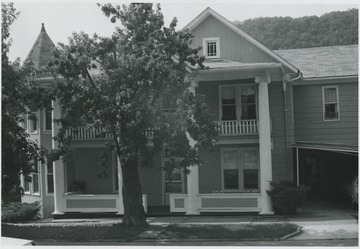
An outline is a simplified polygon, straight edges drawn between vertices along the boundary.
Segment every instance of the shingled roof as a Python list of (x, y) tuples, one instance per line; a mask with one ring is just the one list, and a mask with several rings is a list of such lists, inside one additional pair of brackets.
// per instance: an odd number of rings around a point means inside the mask
[(347, 45), (345, 46), (339, 46), (321, 47), (298, 49), (279, 50), (275, 50), (276, 53), (295, 66), (303, 73), (304, 78), (338, 77), (351, 76), (358, 76), (358, 45)]
[(25, 60), (25, 63), (31, 63), (34, 68), (39, 70), (47, 65), (53, 55), (53, 52), (56, 47), (48, 35), (45, 29), (44, 25), (43, 23), (41, 29), (40, 33)]

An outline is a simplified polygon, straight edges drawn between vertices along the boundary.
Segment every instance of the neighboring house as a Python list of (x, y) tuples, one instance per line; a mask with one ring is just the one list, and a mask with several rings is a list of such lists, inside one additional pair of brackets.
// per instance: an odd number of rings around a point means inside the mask
[[(358, 93), (357, 45), (336, 47), (271, 51), (211, 9), (207, 8), (185, 27), (194, 34), (193, 47), (203, 46), (201, 53), (206, 57), (205, 64), (209, 68), (199, 72), (192, 87), (196, 94), (204, 94), (206, 102), (216, 117), (214, 121), (218, 123), (220, 135), (214, 152), (199, 149), (200, 158), (206, 164), (190, 168), (191, 173), (185, 176), (180, 169), (172, 172), (171, 181), (162, 169), (167, 162), (166, 150), (155, 158), (153, 168), (139, 168), (145, 209), (155, 206), (170, 206), (170, 212), (180, 212), (188, 214), (198, 214), (204, 212), (256, 212), (262, 214), (273, 214), (271, 202), (266, 192), (270, 188), (269, 181), (295, 181), (313, 186), (316, 193), (321, 194), (333, 193), (335, 184), (331, 181), (341, 184), (345, 175), (357, 172), (357, 117)], [(43, 216), (61, 217), (65, 214), (76, 213), (104, 213), (123, 214), (120, 177), (116, 155), (107, 150), (104, 143), (109, 137), (97, 138), (97, 131), (81, 127), (78, 133), (70, 128), (66, 133), (74, 139), (71, 146), (74, 156), (73, 160), (55, 162), (53, 167), (39, 164), (39, 173), (34, 174), (32, 183), (22, 183), (26, 191), (23, 201), (28, 202), (39, 200), (43, 202)], [(56, 143), (50, 141), (59, 128), (57, 123), (48, 121), (61, 116), (58, 100), (53, 102), (52, 118), (47, 110), (38, 111), (38, 120), (29, 120), (26, 127), (33, 138), (46, 148), (56, 148)], [(48, 49), (55, 47), (43, 28), (28, 57), (33, 63), (50, 60)], [(39, 82), (50, 83), (51, 79), (47, 75), (38, 75)], [(98, 164), (101, 158), (107, 161), (108, 168), (102, 168)], [(315, 170), (309, 164), (315, 164)]]
[(311, 193), (331, 198), (343, 196), (344, 182), (353, 176), (358, 174), (358, 45), (350, 45), (346, 46), (338, 46), (274, 51), (299, 68), (303, 75), (302, 81), (293, 82), (293, 96), (295, 119), (295, 142), (292, 146), (296, 160), (294, 177), (298, 182), (312, 187)]

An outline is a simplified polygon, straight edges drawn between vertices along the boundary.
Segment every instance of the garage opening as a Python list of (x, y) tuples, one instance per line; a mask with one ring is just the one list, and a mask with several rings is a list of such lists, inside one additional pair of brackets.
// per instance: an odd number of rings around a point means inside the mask
[[(295, 182), (311, 187), (309, 195), (310, 198), (320, 198), (325, 200), (346, 201), (350, 198), (347, 195), (346, 184), (358, 175), (358, 153), (349, 151), (334, 151), (336, 150), (329, 151), (320, 149), (296, 148), (294, 150), (295, 160), (294, 164)], [(351, 204), (351, 200), (349, 200), (349, 204)]]

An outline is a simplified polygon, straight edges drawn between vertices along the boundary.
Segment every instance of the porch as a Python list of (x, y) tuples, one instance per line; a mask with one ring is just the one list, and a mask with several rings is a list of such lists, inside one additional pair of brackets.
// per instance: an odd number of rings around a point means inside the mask
[[(211, 193), (209, 194), (198, 194), (196, 197), (197, 208), (197, 212), (201, 213), (218, 212), (224, 213), (229, 212), (261, 212), (261, 193)], [(188, 194), (170, 194), (170, 213), (183, 212), (188, 213)]]

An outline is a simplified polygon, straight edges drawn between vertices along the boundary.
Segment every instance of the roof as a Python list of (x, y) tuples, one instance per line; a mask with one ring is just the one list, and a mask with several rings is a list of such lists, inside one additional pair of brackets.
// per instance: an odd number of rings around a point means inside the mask
[(299, 148), (308, 149), (323, 150), (328, 151), (341, 152), (358, 153), (358, 146), (356, 145), (341, 144), (331, 143), (312, 142), (310, 141), (297, 141), (296, 143), (292, 145), (292, 147)]
[(25, 63), (31, 63), (35, 67), (34, 68), (39, 70), (47, 65), (48, 63), (51, 59), (53, 55), (53, 52), (56, 48), (54, 44), (48, 35), (45, 29), (44, 25), (43, 23), (41, 29), (40, 33), (25, 60)]
[(272, 51), (243, 31), (233, 23), (228, 20), (213, 10), (209, 7), (207, 7), (207, 8), (183, 28), (186, 29), (192, 30), (195, 28), (210, 15), (228, 27), (236, 33), (245, 39), (250, 42), (265, 53), (267, 54), (277, 61), (281, 63), (295, 73), (298, 72), (298, 68), (297, 68), (277, 54)]
[(358, 45), (347, 45), (345, 46), (339, 46), (319, 47), (298, 49), (278, 50), (274, 51), (292, 64), (299, 68), (302, 73), (304, 78), (312, 78), (333, 77), (354, 76), (358, 75)]

